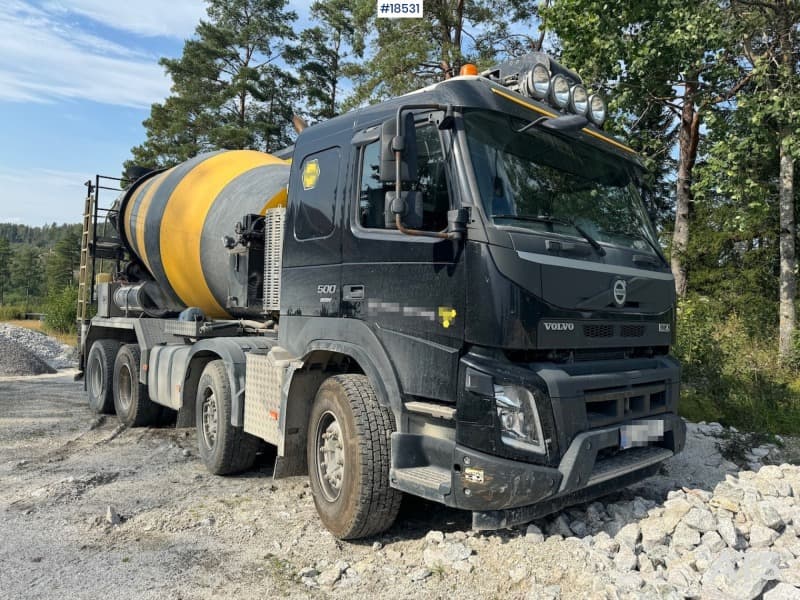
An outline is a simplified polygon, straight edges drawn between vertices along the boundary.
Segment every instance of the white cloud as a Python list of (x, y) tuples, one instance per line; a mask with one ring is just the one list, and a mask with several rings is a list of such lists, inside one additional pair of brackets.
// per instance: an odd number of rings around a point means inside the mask
[(206, 17), (205, 4), (202, 0), (138, 0), (134, 1), (114, 0), (69, 0), (69, 2), (52, 1), (45, 4), (46, 8), (54, 12), (78, 14), (113, 28), (146, 36), (162, 36), (183, 39), (191, 36), (200, 19)]
[(91, 178), (85, 173), (71, 172), (40, 168), (12, 169), (0, 166), (0, 222), (24, 223), (34, 225), (56, 222), (76, 223), (80, 222), (86, 190), (82, 183)]
[[(134, 107), (145, 107), (164, 98), (169, 93), (170, 81), (157, 62), (157, 57), (77, 29), (52, 13), (15, 0), (0, 1), (0, 100), (48, 102), (60, 99), (84, 99), (104, 103)], [(123, 4), (109, 1), (109, 5)]]

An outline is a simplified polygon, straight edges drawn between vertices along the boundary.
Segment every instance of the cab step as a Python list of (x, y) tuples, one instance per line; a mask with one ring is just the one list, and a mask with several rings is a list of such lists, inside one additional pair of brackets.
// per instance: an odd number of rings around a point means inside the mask
[(445, 497), (451, 493), (451, 472), (441, 467), (430, 465), (406, 468), (393, 468), (390, 472), (390, 479), (392, 487), (434, 501), (443, 502)]

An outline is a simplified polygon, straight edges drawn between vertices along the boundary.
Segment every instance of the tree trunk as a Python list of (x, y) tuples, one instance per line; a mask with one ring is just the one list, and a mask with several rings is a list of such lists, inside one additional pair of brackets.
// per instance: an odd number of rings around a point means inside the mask
[(687, 288), (687, 268), (685, 262), (685, 254), (688, 246), (690, 210), (692, 199), (692, 173), (696, 159), (699, 140), (699, 133), (700, 117), (694, 105), (694, 96), (697, 86), (696, 82), (688, 81), (685, 90), (679, 133), (679, 156), (677, 181), (675, 222), (671, 252), (671, 268), (675, 281), (676, 294), (680, 297), (685, 296)]
[(779, 355), (784, 360), (790, 355), (796, 325), (795, 308), (795, 300), (797, 284), (796, 277), (796, 247), (795, 240), (796, 232), (794, 198), (794, 160), (790, 153), (789, 145), (790, 131), (782, 130), (780, 136), (779, 210), (780, 216), (780, 264), (779, 287), (780, 306), (779, 311)]

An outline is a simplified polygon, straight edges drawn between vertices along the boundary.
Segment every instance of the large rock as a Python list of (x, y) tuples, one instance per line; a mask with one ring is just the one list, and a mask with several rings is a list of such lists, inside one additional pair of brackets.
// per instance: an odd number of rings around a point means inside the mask
[(798, 600), (800, 597), (800, 589), (789, 584), (783, 583), (779, 583), (778, 585), (764, 593), (763, 600)]
[(639, 523), (635, 522), (632, 522), (623, 527), (616, 535), (615, 538), (621, 546), (624, 545), (634, 551), (641, 537), (641, 531)]
[(717, 531), (711, 531), (702, 535), (701, 540), (702, 546), (706, 547), (713, 553), (717, 553), (726, 547), (726, 543)]
[(431, 568), (439, 566), (452, 566), (458, 562), (467, 560), (472, 553), (472, 550), (460, 542), (446, 542), (436, 546), (430, 546), (426, 548), (423, 553), (423, 560), (426, 566)]
[(694, 507), (684, 517), (682, 521), (685, 525), (703, 533), (706, 532), (715, 531), (717, 527), (716, 520), (711, 512), (707, 509)]
[(717, 523), (717, 531), (722, 539), (730, 548), (735, 549), (739, 547), (737, 531), (734, 524), (731, 519), (719, 519)]
[(770, 501), (761, 501), (755, 505), (754, 517), (757, 521), (768, 528), (776, 530), (780, 530), (784, 527), (784, 523), (779, 513)]
[(700, 534), (698, 530), (691, 527), (684, 522), (680, 522), (677, 526), (672, 536), (672, 546), (679, 549), (689, 550), (700, 544)]
[(778, 533), (772, 529), (759, 524), (756, 524), (752, 526), (750, 533), (750, 545), (754, 548), (765, 548), (771, 546), (778, 537)]
[[(752, 600), (758, 597), (763, 591), (768, 582), (780, 578), (779, 566), (781, 557), (775, 552), (763, 551), (750, 551), (743, 556), (730, 549), (724, 549), (702, 577), (702, 597), (717, 598), (725, 598), (729, 600)], [(737, 561), (741, 561), (741, 566), (737, 568)]]

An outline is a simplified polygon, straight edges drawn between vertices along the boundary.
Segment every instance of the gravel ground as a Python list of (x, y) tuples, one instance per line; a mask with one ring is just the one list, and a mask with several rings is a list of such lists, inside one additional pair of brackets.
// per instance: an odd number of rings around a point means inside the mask
[[(75, 367), (77, 364), (74, 347), (61, 343), (44, 333), (0, 322), (0, 375), (31, 375), (54, 372), (52, 370)], [(34, 367), (25, 365), (32, 362), (28, 358), (29, 353), (51, 368), (51, 370), (38, 370)], [(14, 359), (4, 361), (3, 356), (10, 354)], [(8, 343), (15, 343), (15, 348)], [(3, 366), (7, 365), (4, 371)]]
[(255, 470), (238, 477), (216, 477), (207, 473), (196, 456), (195, 431), (164, 428), (120, 430), (114, 417), (95, 418), (87, 410), (81, 384), (72, 381), (72, 371), (56, 375), (0, 380), (0, 598), (156, 598), (186, 599), (287, 597), (444, 598), (676, 598), (775, 599), (800, 597), (800, 467), (783, 463), (782, 449), (770, 445), (750, 449), (746, 459), (757, 472), (724, 460), (717, 449), (722, 436), (736, 435), (715, 424), (690, 425), (686, 452), (670, 460), (657, 476), (623, 492), (517, 529), (485, 533), (471, 532), (469, 514), (406, 497), (396, 526), (377, 538), (356, 543), (338, 542), (320, 525), (305, 477), (271, 480), (271, 457), (266, 455)]

